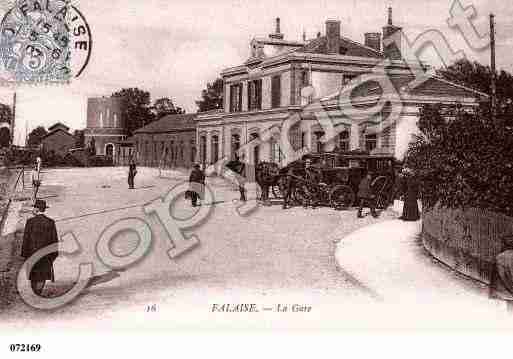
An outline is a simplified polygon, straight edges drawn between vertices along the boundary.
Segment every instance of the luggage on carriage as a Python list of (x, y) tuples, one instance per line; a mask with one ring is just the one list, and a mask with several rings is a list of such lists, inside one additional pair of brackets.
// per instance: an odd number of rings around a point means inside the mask
[[(263, 162), (258, 165), (256, 173), (257, 181), (260, 185), (264, 184), (277, 197), (285, 193), (287, 184), (291, 177), (295, 186), (291, 198), (298, 204), (302, 204), (306, 201), (313, 202), (339, 209), (351, 207), (357, 203), (358, 184), (368, 171), (372, 174), (371, 188), (375, 195), (377, 208), (384, 209), (392, 202), (394, 189), (395, 177), (394, 167), (395, 161), (392, 155), (372, 154), (360, 151), (352, 151), (350, 152), (329, 152), (310, 154), (305, 156), (300, 160), (291, 163), (282, 169), (276, 163)], [(313, 169), (319, 176), (312, 180), (311, 176), (306, 176), (305, 162), (308, 158), (311, 162)]]

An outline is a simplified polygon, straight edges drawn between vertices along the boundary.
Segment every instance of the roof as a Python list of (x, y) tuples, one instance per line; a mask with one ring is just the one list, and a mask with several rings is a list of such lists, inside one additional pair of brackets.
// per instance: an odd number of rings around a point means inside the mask
[(69, 131), (70, 128), (62, 123), (60, 122), (58, 122), (56, 123), (47, 129), (51, 132), (52, 131), (54, 131), (52, 130), (58, 127), (61, 127), (66, 129), (66, 131)]
[[(340, 47), (344, 47), (347, 51), (342, 55), (349, 56), (365, 57), (378, 58), (383, 58), (383, 54), (376, 50), (364, 45), (349, 39), (345, 37), (340, 37)], [(314, 53), (327, 54), (327, 36), (322, 36), (312, 40), (299, 51), (309, 53)]]
[[(433, 76), (416, 86), (414, 85), (415, 77), (412, 75), (388, 75), (388, 79), (398, 93), (406, 93), (415, 96), (457, 97), (465, 97), (486, 98), (488, 95), (473, 89)], [(383, 90), (377, 81), (367, 80), (360, 85), (356, 85), (352, 91), (351, 98), (374, 96), (382, 96)], [(326, 97), (322, 100), (327, 100), (338, 97), (340, 93), (336, 93)]]
[(191, 130), (196, 130), (196, 124), (194, 120), (197, 114), (180, 114), (178, 115), (170, 115), (166, 116), (143, 127), (139, 129), (134, 132), (135, 134), (142, 133), (156, 133), (177, 132)]
[(63, 130), (62, 128), (58, 128), (58, 129), (52, 131), (46, 134), (43, 138), (44, 139), (53, 135), (60, 131), (67, 135), (71, 137), (75, 137), (67, 131)]

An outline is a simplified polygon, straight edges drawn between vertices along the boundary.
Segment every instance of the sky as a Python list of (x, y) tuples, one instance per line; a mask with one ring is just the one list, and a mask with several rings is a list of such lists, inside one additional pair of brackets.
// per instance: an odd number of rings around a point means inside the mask
[[(17, 112), (15, 138), (16, 144), (23, 144), (26, 132), (40, 125), (47, 127), (60, 120), (73, 129), (85, 128), (86, 121), (86, 102), (88, 97), (107, 96), (124, 87), (136, 87), (149, 91), (153, 100), (162, 97), (169, 97), (178, 105), (190, 112), (196, 112), (195, 104), (207, 82), (213, 81), (223, 68), (242, 64), (249, 57), (249, 41), (256, 36), (265, 36), (274, 31), (274, 18), (280, 17), (282, 30), (286, 39), (300, 40), (304, 30), (310, 39), (319, 31), (323, 33), (326, 19), (339, 19), (342, 23), (342, 35), (363, 43), (364, 32), (380, 32), (386, 21), (387, 7), (392, 5), (394, 24), (401, 26), (408, 38), (413, 39), (424, 31), (436, 29), (442, 32), (454, 50), (463, 50), (467, 58), (489, 64), (489, 50), (477, 52), (468, 47), (461, 34), (448, 26), (447, 21), (453, 0), (309, 0), (261, 0), (257, 1), (235, 0), (109, 0), (74, 0), (74, 4), (81, 10), (90, 26), (94, 42), (91, 59), (83, 74), (67, 86), (21, 86), (17, 88)], [(482, 36), (488, 34), (488, 13), (496, 13), (497, 67), (513, 72), (513, 61), (510, 56), (513, 51), (513, 4), (499, 0), (460, 0), (463, 6), (473, 5), (478, 13), (473, 22)], [(0, 102), (12, 105), (13, 88), (0, 88)], [(440, 65), (433, 51), (428, 49), (422, 59), (436, 66)], [(2, 18), (5, 11), (5, 6), (0, 11)]]

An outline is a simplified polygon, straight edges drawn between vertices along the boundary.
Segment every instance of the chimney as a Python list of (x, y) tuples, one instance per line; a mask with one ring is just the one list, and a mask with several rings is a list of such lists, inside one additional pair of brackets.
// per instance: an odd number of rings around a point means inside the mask
[(326, 27), (327, 49), (327, 54), (339, 54), (340, 48), (341, 23), (341, 22), (337, 20), (326, 20)]
[(371, 33), (366, 33), (364, 34), (365, 40), (364, 45), (365, 43), (365, 46), (369, 47), (377, 51), (381, 51), (381, 33), (377, 32), (369, 32)]
[[(392, 18), (392, 9), (390, 6), (388, 9), (388, 18), (387, 25), (383, 27), (383, 52), (385, 57), (394, 60), (401, 60), (402, 58), (401, 50), (402, 34), (402, 28), (397, 26), (393, 25)], [(385, 46), (385, 40), (389, 37), (399, 31), (399, 41)]]
[(269, 35), (270, 38), (275, 39), (283, 40), (284, 39), (284, 35), (281, 32), (280, 19), (278, 16), (275, 21), (275, 33)]

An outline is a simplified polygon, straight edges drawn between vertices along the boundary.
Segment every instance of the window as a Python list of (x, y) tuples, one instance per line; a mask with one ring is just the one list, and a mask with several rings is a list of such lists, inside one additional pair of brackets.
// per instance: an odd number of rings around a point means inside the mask
[(235, 85), (231, 85), (230, 88), (230, 112), (238, 112), (242, 111), (242, 84), (237, 84)]
[(283, 158), (283, 153), (282, 155), (281, 149), (278, 142), (273, 138), (272, 138), (270, 142), (271, 146), (271, 162), (280, 164)]
[(118, 116), (117, 113), (115, 113), (113, 114), (114, 122), (114, 127), (120, 127), (118, 120)]
[(206, 161), (206, 136), (201, 136), (200, 139), (200, 159), (202, 163), (205, 163)]
[(196, 151), (195, 142), (196, 141), (192, 140), (190, 142), (191, 153), (190, 151), (191, 156), (190, 158), (190, 162), (193, 163), (196, 161)]
[(304, 86), (308, 86), (310, 81), (309, 80), (309, 71), (307, 70), (302, 70), (301, 75), (301, 85)]
[(370, 152), (371, 151), (376, 148), (377, 144), (377, 135), (375, 134), (367, 134), (369, 135), (365, 135), (365, 149)]
[(99, 115), (100, 127), (102, 128), (104, 127), (103, 118), (103, 112), (100, 112)]
[(282, 76), (278, 75), (277, 76), (273, 76), (271, 82), (271, 104), (272, 108), (277, 108), (281, 106), (281, 77)]
[(232, 137), (231, 145), (231, 149), (232, 157), (235, 158), (235, 156), (240, 147), (240, 135), (238, 134), (233, 134)]
[(324, 132), (318, 131), (319, 132), (315, 132), (316, 140), (316, 144), (315, 148), (317, 153), (321, 153), (324, 152), (324, 144), (321, 140), (321, 139), (324, 135)]
[(307, 135), (306, 132), (301, 132), (301, 148), (305, 148), (309, 147), (307, 146), (306, 135)]
[(212, 138), (211, 148), (212, 150), (212, 155), (211, 159), (212, 163), (216, 163), (218, 161), (219, 157), (219, 138), (217, 135), (213, 135)]
[(338, 146), (341, 151), (349, 151), (349, 131), (345, 130), (339, 133), (339, 141)]
[(182, 140), (180, 143), (180, 160), (183, 161), (184, 159), (184, 144)]
[(255, 110), (259, 110), (261, 109), (262, 101), (262, 80), (260, 79), (261, 80), (256, 80), (248, 82), (248, 110), (250, 111)]

